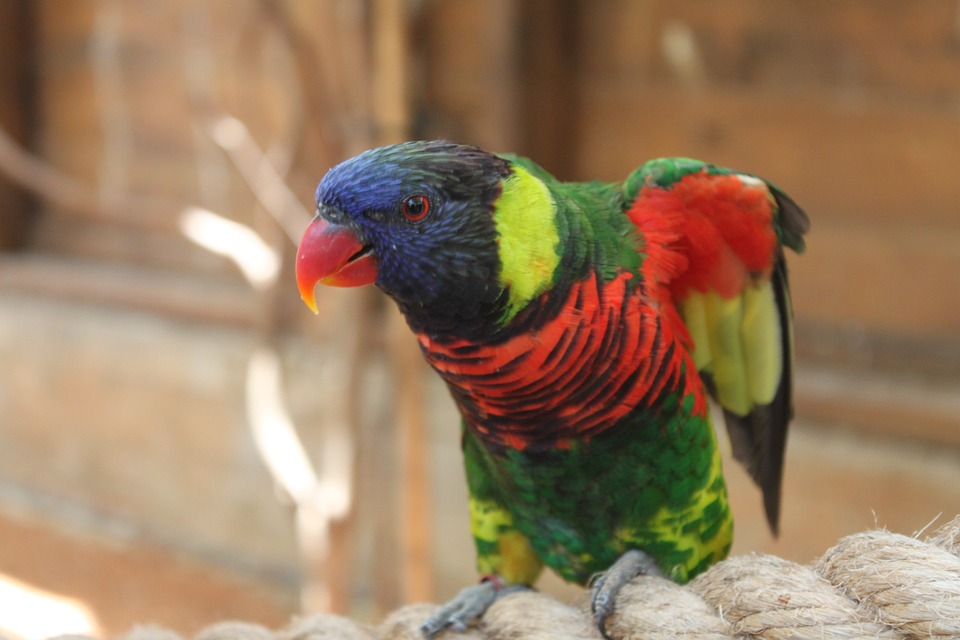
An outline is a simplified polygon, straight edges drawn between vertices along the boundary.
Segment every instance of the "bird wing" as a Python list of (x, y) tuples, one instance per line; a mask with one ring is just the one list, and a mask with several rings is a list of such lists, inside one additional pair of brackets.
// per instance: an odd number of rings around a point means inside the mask
[(788, 424), (792, 416), (792, 318), (783, 246), (801, 252), (809, 222), (805, 213), (783, 192), (757, 177), (682, 158), (667, 158), (650, 161), (632, 174), (624, 184), (627, 217), (639, 228), (646, 275), (659, 284), (669, 314), (677, 310), (686, 332), (685, 340), (702, 379), (722, 408), (733, 452), (763, 492), (766, 516), (772, 531), (777, 532), (784, 451)]

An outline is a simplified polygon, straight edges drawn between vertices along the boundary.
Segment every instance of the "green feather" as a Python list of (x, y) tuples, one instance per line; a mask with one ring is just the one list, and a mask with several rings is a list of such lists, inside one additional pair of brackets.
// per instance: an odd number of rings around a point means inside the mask
[[(727, 501), (720, 460), (709, 418), (690, 415), (692, 397), (682, 402), (675, 396), (664, 403), (671, 418), (656, 427), (640, 424), (576, 444), (570, 448), (533, 454), (512, 450), (493, 454), (468, 430), (464, 430), (464, 452), (471, 503), (472, 521), (480, 571), (485, 573), (503, 561), (498, 539), (506, 535), (520, 534), (529, 541), (530, 552), (570, 581), (584, 583), (594, 574), (607, 568), (624, 550), (640, 546), (653, 556), (667, 575), (683, 582), (727, 554), (732, 536), (732, 518)], [(529, 567), (539, 572), (531, 557)], [(529, 574), (519, 580), (530, 581)]]

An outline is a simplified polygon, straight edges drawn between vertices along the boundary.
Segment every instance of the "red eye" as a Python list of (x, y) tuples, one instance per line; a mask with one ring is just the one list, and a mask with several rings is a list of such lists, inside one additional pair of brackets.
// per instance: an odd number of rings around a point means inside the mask
[(404, 199), (401, 204), (401, 212), (408, 220), (414, 222), (422, 220), (428, 215), (430, 208), (430, 204), (428, 198), (423, 195), (414, 195)]

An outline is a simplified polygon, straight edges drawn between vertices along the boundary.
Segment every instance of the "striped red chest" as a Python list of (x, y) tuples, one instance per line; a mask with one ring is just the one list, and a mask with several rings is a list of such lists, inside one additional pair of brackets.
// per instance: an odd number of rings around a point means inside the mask
[(637, 408), (656, 408), (656, 402), (664, 392), (683, 388), (698, 395), (695, 412), (705, 411), (705, 399), (686, 351), (680, 344), (672, 322), (664, 322), (660, 311), (630, 273), (624, 272), (605, 284), (593, 277), (574, 283), (560, 312), (537, 331), (520, 334), (493, 345), (476, 344), (467, 341), (437, 342), (422, 334), (418, 336), (426, 359), (444, 377), (469, 427), (484, 441), (522, 450), (566, 447), (574, 440), (588, 438), (608, 429)]

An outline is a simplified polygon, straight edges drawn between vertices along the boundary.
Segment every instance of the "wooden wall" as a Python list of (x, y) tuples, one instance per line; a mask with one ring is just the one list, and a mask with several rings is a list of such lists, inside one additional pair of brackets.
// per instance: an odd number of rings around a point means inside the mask
[[(30, 207), (24, 193), (0, 180), (0, 309), (2, 481), (116, 515), (186, 549), (240, 554), (281, 575), (297, 561), (288, 514), (275, 500), (244, 426), (242, 366), (257, 340), (265, 305), (278, 305), (290, 372), (292, 408), (300, 425), (324, 413), (316, 378), (346, 340), (334, 327), (351, 326), (350, 303), (331, 296), (331, 315), (315, 320), (303, 312), (292, 285), (276, 300), (259, 299), (229, 262), (190, 243), (176, 227), (181, 204), (199, 204), (271, 234), (277, 232), (203, 126), (215, 106), (241, 118), (261, 146), (296, 149), (275, 159), (289, 165), (288, 183), (308, 209), (316, 181), (332, 163), (376, 139), (365, 46), (355, 36), (369, 26), (359, 9), (376, 3), (280, 0), (291, 22), (277, 21), (268, 2), (144, 3), (43, 0), (0, 4), (0, 123), (54, 167), (92, 187), (108, 213), (47, 204)], [(643, 161), (661, 155), (689, 155), (762, 175), (788, 191), (811, 215), (809, 251), (791, 262), (798, 340), (797, 408), (802, 426), (790, 478), (794, 538), (776, 552), (803, 555), (822, 549), (823, 538), (803, 540), (804, 523), (819, 517), (818, 535), (870, 524), (866, 505), (884, 500), (910, 524), (927, 514), (960, 512), (960, 499), (948, 477), (960, 443), (960, 179), (960, 36), (956, 3), (849, 0), (827, 3), (677, 0), (438, 0), (411, 4), (411, 130), (419, 137), (447, 137), (529, 155), (562, 178), (618, 180)], [(436, 383), (431, 396), (431, 446), (437, 531), (464, 529), (462, 479), (449, 403)], [(469, 573), (469, 538), (463, 531), (436, 539), (439, 596), (447, 596)], [(825, 482), (871, 492), (824, 502)], [(143, 207), (110, 208), (117, 193), (135, 194)], [(757, 510), (755, 532), (740, 538), (751, 544), (764, 533)], [(287, 42), (291, 23), (302, 38), (297, 48)], [(760, 505), (742, 477), (749, 507)], [(297, 69), (295, 51), (314, 62)], [(931, 459), (937, 476), (920, 473)]]
[[(414, 22), (416, 135), (450, 137), (529, 154), (555, 173), (573, 179), (617, 179), (644, 160), (661, 155), (690, 155), (760, 174), (785, 187), (810, 212), (814, 225), (806, 257), (795, 261), (793, 277), (802, 352), (949, 374), (960, 351), (960, 302), (953, 286), (960, 268), (960, 182), (953, 177), (960, 160), (960, 55), (953, 3), (935, 1), (918, 6), (854, 1), (808, 6), (745, 0), (733, 4), (612, 0), (570, 3), (453, 0), (425, 5)], [(53, 164), (109, 193), (118, 190), (167, 195), (170, 201), (198, 203), (248, 222), (254, 215), (247, 191), (200, 129), (197, 107), (216, 99), (247, 122), (261, 142), (284, 137), (297, 116), (277, 98), (292, 85), (281, 73), (258, 73), (258, 61), (243, 55), (251, 42), (269, 51), (271, 35), (255, 34), (256, 10), (250, 3), (212, 3), (204, 10), (113, 10), (97, 17), (84, 2), (65, 10), (55, 3), (38, 3), (37, 147)], [(218, 275), (235, 275), (230, 265), (187, 242), (175, 227), (175, 211), (156, 217), (135, 210), (110, 221), (80, 219), (51, 211), (33, 238), (36, 249)], [(307, 145), (294, 170), (295, 189), (308, 206), (313, 184), (331, 161)], [(185, 71), (184, 55), (210, 67), (216, 85), (201, 87)], [(113, 70), (85, 46), (98, 33), (104, 49), (122, 53), (123, 64)], [(305, 27), (323, 16), (302, 9), (294, 13)], [(210, 180), (210, 157), (220, 176)]]
[[(416, 22), (418, 134), (446, 136), (528, 153), (564, 177), (616, 179), (645, 159), (664, 154), (691, 155), (757, 172), (783, 185), (809, 210), (815, 223), (808, 256), (796, 262), (793, 275), (802, 353), (846, 362), (879, 364), (949, 375), (955, 372), (959, 305), (950, 283), (955, 283), (959, 188), (950, 168), (957, 164), (957, 43), (951, 3), (933, 2), (918, 7), (852, 2), (801, 8), (782, 3), (740, 2), (729, 5), (615, 1), (557, 3), (500, 1), (496, 6), (456, 0), (426, 5)], [(265, 137), (288, 127), (291, 119), (275, 96), (281, 83), (259, 75), (241, 55), (244, 29), (257, 18), (253, 7), (226, 5), (190, 15), (125, 12), (113, 46), (125, 54), (121, 80), (114, 88), (81, 52), (90, 33), (109, 34), (110, 19), (96, 23), (81, 2), (73, 9), (39, 14), (52, 31), (41, 42), (39, 147), (52, 161), (78, 178), (101, 180), (105, 187), (168, 193), (250, 220), (249, 195), (233, 178), (224, 159), (219, 189), (200, 188), (198, 159), (218, 153), (197, 132), (191, 101), (200, 100), (182, 73), (182, 46), (171, 47), (169, 33), (182, 33), (185, 21), (219, 25), (207, 52), (219, 72), (214, 92)], [(56, 252), (199, 272), (234, 275), (230, 266), (183, 240), (170, 218), (147, 224), (140, 213), (131, 211), (123, 220), (107, 223), (48, 215), (36, 236), (36, 247)], [(306, 195), (327, 164), (307, 154), (297, 191)], [(105, 138), (100, 101), (109, 90), (118, 94), (109, 116), (126, 124)], [(301, 9), (301, 20), (317, 20), (317, 15)]]

